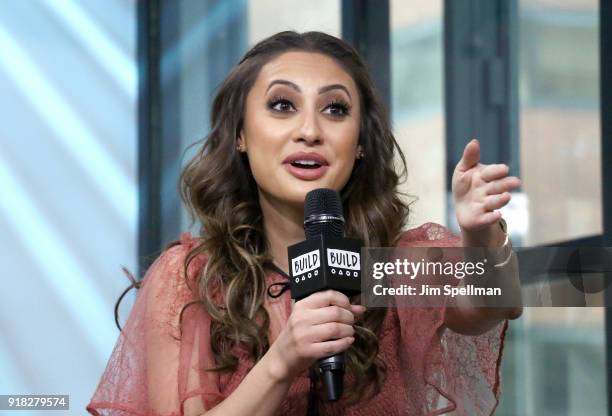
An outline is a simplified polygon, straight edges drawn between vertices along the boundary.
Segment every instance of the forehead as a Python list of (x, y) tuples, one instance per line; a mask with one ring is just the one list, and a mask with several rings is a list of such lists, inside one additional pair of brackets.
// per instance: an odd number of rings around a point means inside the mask
[(276, 79), (283, 79), (291, 81), (297, 84), (301, 87), (304, 93), (310, 89), (315, 90), (322, 86), (337, 83), (342, 83), (352, 92), (357, 92), (357, 88), (351, 76), (332, 58), (323, 54), (310, 52), (292, 51), (281, 54), (263, 66), (256, 80), (254, 88), (266, 88), (270, 82)]

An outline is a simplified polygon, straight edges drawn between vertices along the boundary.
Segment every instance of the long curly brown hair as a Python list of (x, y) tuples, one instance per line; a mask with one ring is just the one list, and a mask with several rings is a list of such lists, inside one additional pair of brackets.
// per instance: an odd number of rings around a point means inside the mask
[[(340, 192), (343, 203), (346, 235), (363, 241), (365, 246), (393, 246), (399, 237), (409, 215), (409, 205), (396, 188), (407, 175), (405, 158), (391, 131), (387, 111), (377, 94), (363, 60), (354, 48), (340, 39), (321, 32), (300, 33), (284, 31), (262, 40), (246, 53), (220, 86), (213, 104), (210, 134), (198, 143), (204, 144), (185, 167), (180, 178), (181, 196), (190, 213), (191, 220), (201, 223), (200, 242), (186, 257), (184, 267), (186, 277), (189, 264), (199, 255), (204, 254), (208, 258), (199, 280), (199, 300), (185, 306), (181, 312), (180, 322), (186, 307), (196, 304), (205, 308), (212, 319), (210, 340), (217, 366), (208, 371), (234, 371), (237, 365), (237, 356), (231, 351), (239, 344), (246, 348), (255, 363), (268, 351), (269, 317), (264, 307), (266, 264), (271, 261), (258, 196), (258, 189), (245, 156), (236, 150), (236, 142), (243, 125), (247, 95), (264, 65), (284, 52), (297, 51), (321, 53), (334, 59), (354, 80), (359, 92), (361, 113), (359, 142), (366, 156), (356, 162), (348, 182)], [(355, 340), (346, 353), (347, 372), (353, 372), (356, 382), (347, 397), (349, 403), (377, 395), (386, 376), (386, 365), (378, 356), (378, 338), (387, 308), (371, 308), (355, 324)], [(215, 297), (211, 287), (221, 288), (222, 302)], [(360, 302), (358, 295), (351, 299), (352, 304)]]
[[(401, 178), (406, 176), (405, 158), (391, 131), (387, 111), (378, 97), (363, 60), (354, 48), (338, 38), (319, 32), (298, 33), (285, 30), (257, 43), (232, 70), (220, 87), (213, 104), (210, 134), (203, 141), (203, 146), (181, 173), (181, 195), (193, 219), (201, 223), (201, 243), (186, 256), (185, 270), (195, 257), (205, 252), (207, 263), (202, 273), (199, 287), (201, 303), (212, 318), (211, 342), (218, 366), (211, 371), (231, 371), (236, 368), (237, 360), (231, 348), (238, 343), (246, 347), (255, 362), (263, 356), (269, 347), (268, 336), (269, 318), (264, 307), (264, 297), (266, 293), (264, 265), (271, 259), (264, 231), (257, 187), (245, 156), (236, 150), (236, 142), (243, 125), (247, 95), (254, 83), (263, 65), (286, 51), (317, 52), (333, 58), (354, 80), (358, 89), (362, 111), (359, 140), (366, 157), (357, 161), (349, 180), (341, 192), (346, 221), (345, 234), (361, 239), (366, 246), (393, 246), (399, 237), (409, 213), (408, 204), (403, 201), (397, 188)], [(348, 395), (349, 401), (379, 392), (386, 373), (385, 363), (378, 358), (378, 335), (387, 310), (383, 308), (371, 308), (355, 324), (355, 341), (347, 351), (347, 371), (355, 373), (357, 383)], [(212, 282), (221, 284), (224, 302), (216, 305), (208, 288)], [(353, 303), (360, 301), (357, 295), (352, 299)], [(402, 168), (398, 174), (395, 163)]]

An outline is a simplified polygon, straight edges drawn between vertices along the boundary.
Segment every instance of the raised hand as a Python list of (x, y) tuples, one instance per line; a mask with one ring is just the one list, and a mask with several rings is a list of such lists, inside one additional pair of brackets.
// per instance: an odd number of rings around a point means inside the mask
[(521, 186), (521, 180), (513, 176), (508, 176), (509, 168), (506, 164), (480, 164), (480, 143), (475, 138), (466, 145), (461, 159), (454, 170), (452, 181), (452, 188), (457, 220), (463, 233), (476, 234), (487, 230), (499, 221), (502, 215), (497, 210), (508, 204), (511, 199), (510, 191)]

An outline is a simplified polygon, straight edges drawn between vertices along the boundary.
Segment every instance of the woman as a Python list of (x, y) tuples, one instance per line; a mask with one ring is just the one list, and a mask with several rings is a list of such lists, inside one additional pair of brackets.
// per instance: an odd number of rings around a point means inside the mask
[[(199, 239), (185, 233), (153, 263), (143, 280), (140, 293), (87, 411), (102, 415), (266, 415), (271, 414), (422, 415), (457, 410), (456, 414), (477, 415), (492, 414), (499, 396), (499, 366), (507, 318), (518, 318), (521, 309), (417, 308), (364, 308), (357, 297), (350, 299), (336, 291), (319, 292), (293, 303), (287, 290), (274, 290), (286, 284), (287, 246), (304, 240), (303, 207), (305, 194), (315, 188), (332, 188), (342, 193), (346, 234), (372, 246), (502, 246), (505, 237), (497, 209), (508, 203), (510, 190), (520, 185), (518, 178), (507, 177), (507, 166), (478, 164), (479, 146), (475, 140), (468, 144), (453, 177), (453, 189), (462, 239), (434, 222), (402, 233), (409, 210), (397, 194), (398, 176), (392, 163), (396, 154), (404, 165), (405, 160), (391, 132), (387, 116), (373, 88), (364, 63), (353, 48), (337, 38), (318, 32), (281, 32), (256, 44), (226, 78), (214, 100), (211, 131), (200, 151), (182, 172), (182, 197), (203, 228)], [(338, 403), (321, 400), (321, 385), (309, 369), (319, 358), (343, 351), (348, 355), (345, 394)]]

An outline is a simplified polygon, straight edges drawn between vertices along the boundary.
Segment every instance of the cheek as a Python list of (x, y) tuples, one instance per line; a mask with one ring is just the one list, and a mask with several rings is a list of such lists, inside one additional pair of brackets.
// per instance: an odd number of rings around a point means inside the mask
[(271, 179), (271, 174), (276, 164), (274, 154), (275, 154), (273, 148), (262, 143), (258, 144), (256, 149), (249, 151), (249, 162), (252, 173), (257, 183)]
[(337, 156), (336, 162), (338, 166), (337, 174), (337, 178), (338, 185), (343, 185), (349, 178), (356, 162), (355, 157), (357, 145), (357, 138), (354, 136), (347, 138), (337, 145), (335, 152)]
[(355, 162), (354, 158), (350, 157), (352, 158), (346, 158), (342, 160), (341, 164), (341, 168), (339, 174), (339, 182), (343, 185), (347, 182), (350, 177), (351, 174), (354, 167)]
[(272, 169), (276, 156), (279, 151), (280, 137), (280, 130), (276, 128), (270, 123), (261, 120), (266, 120), (263, 114), (251, 114), (245, 125), (245, 131), (247, 150), (249, 162), (253, 174), (256, 179)]
[(258, 136), (260, 137), (252, 137), (248, 144), (248, 158), (251, 172), (258, 186), (267, 190), (274, 188), (278, 177), (278, 173), (277, 169), (281, 166), (281, 142), (268, 137)]

